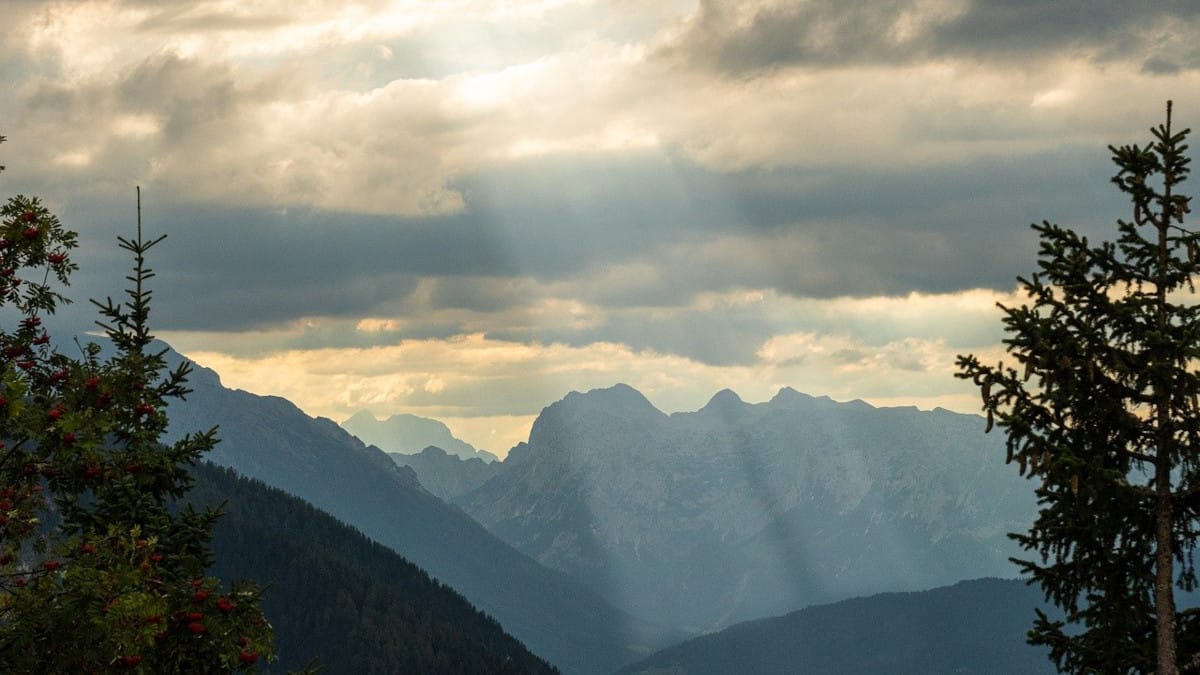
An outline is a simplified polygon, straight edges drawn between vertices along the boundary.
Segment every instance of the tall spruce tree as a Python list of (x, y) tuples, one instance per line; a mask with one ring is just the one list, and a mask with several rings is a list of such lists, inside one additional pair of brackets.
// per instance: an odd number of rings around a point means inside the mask
[(973, 355), (958, 357), (959, 376), (980, 386), (988, 431), (996, 423), (1007, 435), (1008, 461), (1017, 463), (1020, 473), (1036, 481), (1040, 512), (1028, 532), (1009, 535), (1036, 558), (1013, 561), (1064, 613), (1064, 620), (1052, 620), (1038, 610), (1028, 641), (1047, 646), (1059, 670), (1075, 673), (1154, 673), (1169, 675), (1200, 669), (1200, 620), (1195, 609), (1178, 610), (1173, 592), (1196, 588), (1194, 561), (1200, 511), (1200, 315), (1193, 281), (1200, 268), (1200, 237), (1184, 226), (1190, 199), (1178, 190), (1188, 173), (1186, 131), (1173, 131), (1169, 101), (1165, 123), (1152, 129), (1152, 143), (1109, 148), (1119, 171), (1112, 181), (1132, 202), (1132, 220), (1118, 220), (1116, 241), (1094, 245), (1074, 231), (1046, 222), (1033, 225), (1041, 240), (1036, 273), (1018, 279), (1030, 303), (1003, 309), (1007, 352), (1016, 364), (985, 366)]

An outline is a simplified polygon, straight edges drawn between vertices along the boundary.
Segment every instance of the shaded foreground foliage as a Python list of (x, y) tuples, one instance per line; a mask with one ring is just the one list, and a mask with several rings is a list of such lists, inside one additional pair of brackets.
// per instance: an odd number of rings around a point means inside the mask
[(1031, 643), (1050, 646), (1052, 660), (1066, 673), (1150, 673), (1169, 675), (1200, 667), (1200, 616), (1196, 609), (1177, 610), (1174, 592), (1196, 589), (1194, 557), (1200, 511), (1200, 374), (1194, 368), (1200, 356), (1200, 311), (1193, 283), (1200, 266), (1200, 236), (1183, 226), (1191, 201), (1177, 189), (1189, 173), (1185, 131), (1172, 130), (1170, 102), (1165, 123), (1152, 129), (1152, 143), (1109, 148), (1119, 171), (1112, 181), (1132, 201), (1132, 219), (1117, 221), (1117, 241), (1093, 244), (1075, 232), (1047, 222), (1033, 226), (1041, 238), (1037, 272), (1019, 281), (1031, 304), (1003, 308), (1007, 351), (1016, 364), (985, 366), (974, 356), (959, 356), (959, 375), (979, 385), (990, 431), (993, 421), (1006, 433), (1008, 460), (1038, 483), (1039, 515), (1027, 532), (1010, 535), (1036, 557), (1015, 562), (1066, 615), (1059, 621), (1040, 612), (1029, 635)]
[(119, 242), (135, 258), (125, 301), (97, 303), (113, 353), (102, 359), (100, 346), (76, 344), (77, 357), (61, 353), (42, 321), (67, 299), (62, 292), (76, 266), (69, 258), (78, 241), (38, 199), (17, 195), (0, 206), (0, 673), (112, 672), (193, 673), (252, 671), (272, 654), (272, 631), (259, 608), (259, 591), (248, 584), (227, 588), (204, 572), (212, 562), (209, 544), (215, 509), (170, 511), (167, 502), (183, 495), (192, 483), (187, 467), (215, 443), (213, 431), (191, 434), (168, 446), (158, 442), (166, 427), (165, 401), (186, 396), (187, 365), (166, 372), (162, 353), (152, 351), (148, 322), (151, 294), (144, 284), (154, 275), (144, 264), (146, 252), (161, 240), (144, 241), (139, 221), (137, 238)]

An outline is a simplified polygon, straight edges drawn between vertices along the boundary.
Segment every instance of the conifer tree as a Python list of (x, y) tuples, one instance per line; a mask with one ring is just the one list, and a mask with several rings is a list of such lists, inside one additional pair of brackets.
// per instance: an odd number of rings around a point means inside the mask
[(988, 431), (995, 424), (1007, 434), (1007, 460), (1035, 482), (1041, 511), (1027, 532), (1010, 535), (1034, 557), (1013, 562), (1065, 615), (1057, 621), (1038, 610), (1028, 641), (1046, 646), (1060, 671), (1076, 673), (1154, 673), (1169, 675), (1200, 669), (1200, 626), (1196, 609), (1178, 610), (1173, 592), (1197, 587), (1194, 563), (1200, 502), (1200, 311), (1193, 282), (1200, 269), (1200, 238), (1184, 226), (1190, 199), (1179, 190), (1189, 171), (1185, 131), (1173, 131), (1169, 101), (1165, 123), (1152, 129), (1152, 143), (1109, 148), (1118, 170), (1113, 182), (1132, 202), (1132, 220), (1118, 220), (1116, 241), (1095, 244), (1071, 230), (1045, 222), (1033, 225), (1041, 240), (1036, 273), (1017, 279), (1030, 304), (1002, 308), (1010, 364), (984, 365), (974, 355), (958, 357), (959, 375), (980, 386)]
[(259, 610), (259, 592), (249, 584), (226, 588), (204, 572), (212, 563), (209, 546), (216, 511), (168, 508), (192, 484), (187, 468), (215, 443), (214, 431), (192, 434), (169, 446), (158, 441), (166, 428), (165, 402), (186, 395), (187, 364), (167, 372), (163, 352), (153, 348), (148, 322), (151, 294), (146, 284), (154, 275), (145, 264), (145, 253), (163, 239), (143, 239), (139, 211), (137, 237), (118, 241), (135, 258), (125, 301), (97, 303), (112, 353), (95, 344), (74, 343), (79, 356), (65, 354), (46, 331), (42, 320), (68, 299), (62, 294), (76, 266), (69, 257), (78, 240), (35, 198), (16, 196), (0, 206), (0, 673), (219, 673), (252, 671), (271, 655), (271, 627)]

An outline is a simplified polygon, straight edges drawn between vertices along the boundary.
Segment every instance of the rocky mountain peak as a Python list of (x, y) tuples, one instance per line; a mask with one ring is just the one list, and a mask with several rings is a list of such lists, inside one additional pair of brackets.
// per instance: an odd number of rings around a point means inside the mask
[(599, 408), (605, 408), (617, 411), (637, 411), (661, 414), (643, 394), (634, 388), (624, 383), (617, 383), (610, 387), (593, 389), (585, 393), (581, 393), (574, 391), (570, 392), (560, 403), (569, 406), (587, 406), (592, 409)]
[(738, 410), (742, 408), (746, 405), (737, 393), (727, 388), (717, 392), (710, 400), (699, 412), (718, 412)]

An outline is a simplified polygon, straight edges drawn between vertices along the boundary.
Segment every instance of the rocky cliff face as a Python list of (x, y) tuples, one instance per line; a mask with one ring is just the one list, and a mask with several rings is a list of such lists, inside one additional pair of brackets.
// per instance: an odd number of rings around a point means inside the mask
[(504, 540), (547, 565), (576, 576), (620, 606), (669, 625), (703, 630), (720, 627), (738, 620), (786, 612), (808, 604), (886, 590), (921, 589), (973, 577), (1014, 573), (1007, 557), (1016, 552), (1004, 535), (1029, 523), (1036, 510), (1031, 486), (1003, 464), (1002, 436), (984, 436), (981, 418), (938, 410), (924, 413), (913, 408), (875, 408), (863, 402), (840, 403), (784, 389), (768, 403), (749, 405), (729, 391), (720, 392), (700, 411), (665, 416), (633, 389), (622, 385), (583, 394), (573, 393), (545, 409), (533, 426), (529, 442), (513, 449), (495, 478), (457, 502)]
[(412, 469), (422, 486), (441, 499), (448, 501), (477, 488), (498, 473), (500, 464), (495, 462), (486, 462), (477, 457), (466, 459), (448, 454), (440, 448), (430, 445), (417, 454), (387, 453), (397, 465)]

